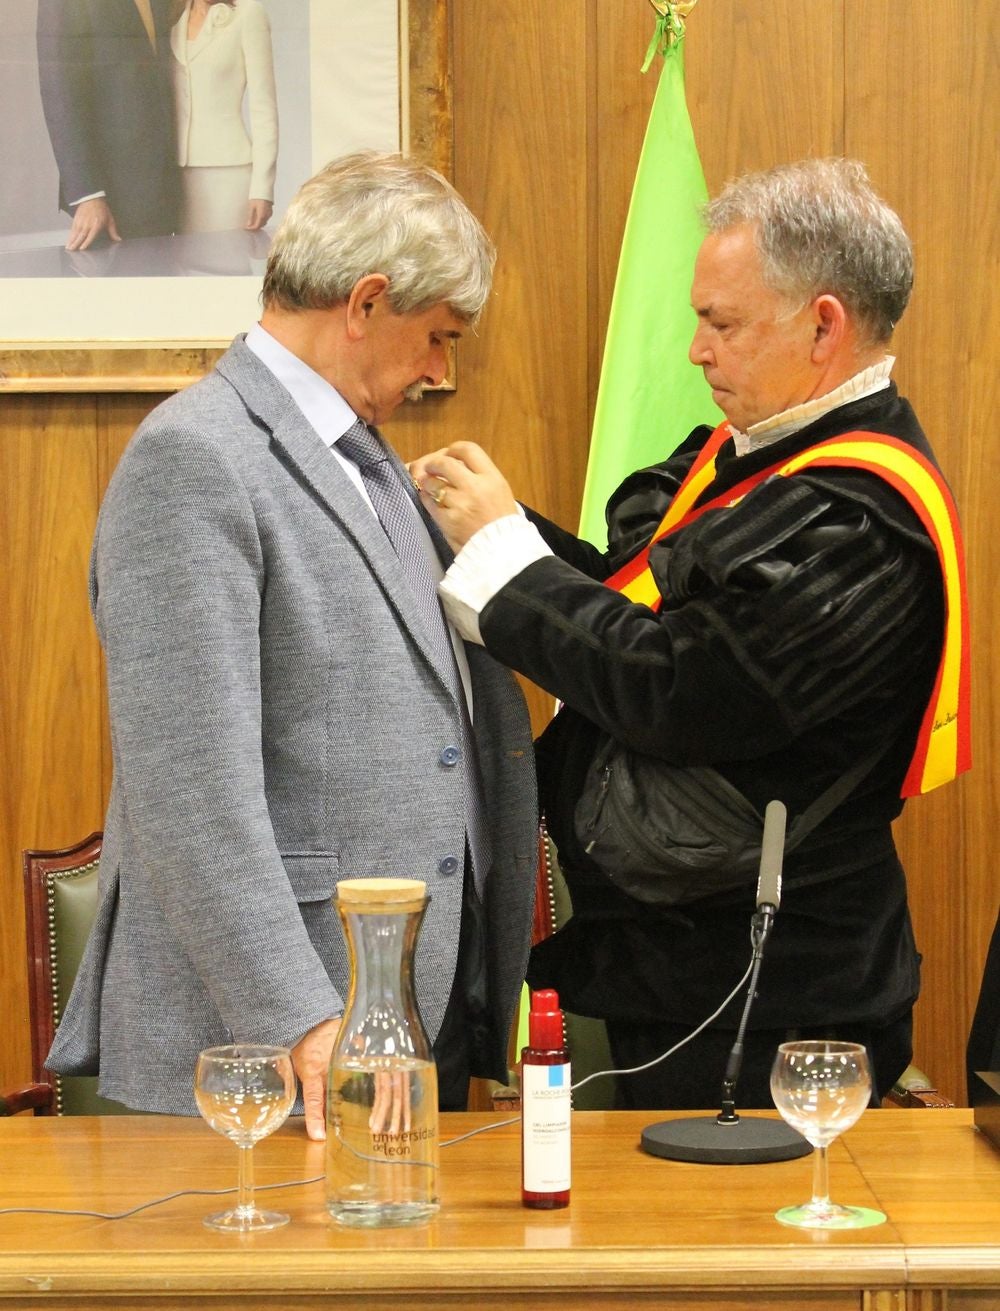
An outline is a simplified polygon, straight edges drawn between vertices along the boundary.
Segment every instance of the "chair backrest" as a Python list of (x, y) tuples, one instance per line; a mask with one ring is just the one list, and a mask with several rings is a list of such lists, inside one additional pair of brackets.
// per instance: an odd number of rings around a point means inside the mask
[[(558, 864), (555, 848), (543, 825), (540, 831), (540, 844), (533, 928), (533, 942), (541, 941), (567, 922), (573, 912), (568, 888)], [(566, 1034), (572, 1065), (572, 1076), (574, 1084), (593, 1072), (610, 1069), (612, 1064), (605, 1026), (602, 1020), (573, 1014), (564, 1010)], [(573, 1094), (573, 1107), (582, 1110), (613, 1109), (616, 1079), (610, 1076), (590, 1082)]]
[(99, 864), (103, 834), (95, 833), (73, 847), (50, 851), (24, 850), (23, 867), (27, 938), (33, 1079), (52, 1088), (50, 1104), (37, 1110), (39, 1114), (104, 1114), (127, 1113), (127, 1108), (98, 1096), (96, 1078), (58, 1076), (45, 1068), (44, 1063), (73, 984), (96, 911)]
[(1000, 913), (999, 911), (987, 953), (980, 990), (967, 1044), (967, 1086), (970, 1102), (974, 1105), (984, 1093), (990, 1094), (976, 1079), (977, 1072), (1000, 1073)]

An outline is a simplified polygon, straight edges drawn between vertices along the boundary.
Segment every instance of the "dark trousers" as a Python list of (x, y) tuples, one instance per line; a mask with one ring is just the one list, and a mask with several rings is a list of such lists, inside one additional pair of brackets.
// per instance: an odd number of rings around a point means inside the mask
[(491, 1034), (492, 1030), (489, 1006), (486, 955), (486, 928), (485, 911), (475, 888), (470, 862), (467, 855), (465, 872), (458, 958), (452, 987), (441, 1028), (432, 1047), (437, 1068), (439, 1109), (444, 1110), (467, 1110), (469, 1081), (472, 1076), (497, 1077), (490, 1067)]
[[(872, 1105), (876, 1106), (906, 1068), (912, 1058), (912, 1012), (885, 1026), (846, 1024), (811, 1028), (751, 1031), (745, 1036), (743, 1060), (735, 1094), (736, 1109), (774, 1109), (769, 1086), (770, 1072), (779, 1043), (799, 1039), (821, 1038), (860, 1043), (867, 1048), (873, 1079)], [(717, 1110), (720, 1106), (722, 1082), (736, 1034), (730, 1030), (707, 1029), (665, 1061), (641, 1073), (617, 1077), (616, 1106), (621, 1109)], [(691, 1032), (691, 1026), (672, 1024), (629, 1025), (610, 1021), (606, 1027), (614, 1065), (617, 1070), (641, 1065), (669, 1049)]]

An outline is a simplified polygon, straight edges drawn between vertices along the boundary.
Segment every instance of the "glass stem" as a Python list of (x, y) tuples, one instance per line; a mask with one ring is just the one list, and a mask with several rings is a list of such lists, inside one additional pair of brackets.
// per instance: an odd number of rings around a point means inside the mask
[(825, 1210), (829, 1208), (829, 1197), (827, 1144), (815, 1146), (813, 1156), (813, 1177), (811, 1205), (814, 1209)]
[(254, 1208), (253, 1144), (239, 1147), (239, 1167), (237, 1209), (241, 1214), (250, 1214)]

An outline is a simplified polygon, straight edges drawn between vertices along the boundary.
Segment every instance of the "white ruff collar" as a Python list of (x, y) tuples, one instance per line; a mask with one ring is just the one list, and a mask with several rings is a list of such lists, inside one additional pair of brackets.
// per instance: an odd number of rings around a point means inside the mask
[(760, 449), (804, 427), (816, 419), (838, 407), (876, 393), (888, 387), (895, 357), (887, 355), (883, 360), (858, 373), (830, 392), (789, 409), (751, 426), (746, 434), (731, 428), (737, 456), (741, 456)]

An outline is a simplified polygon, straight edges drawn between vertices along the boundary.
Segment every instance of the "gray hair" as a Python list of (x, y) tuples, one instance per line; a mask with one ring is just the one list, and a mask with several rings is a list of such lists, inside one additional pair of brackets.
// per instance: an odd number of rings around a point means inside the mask
[(875, 194), (862, 163), (843, 159), (804, 160), (731, 180), (703, 212), (709, 233), (717, 234), (743, 223), (753, 226), (765, 284), (782, 295), (807, 301), (827, 292), (837, 297), (852, 315), (865, 338), (876, 344), (888, 341), (907, 304), (913, 281), (912, 246), (897, 214)]
[(365, 151), (334, 160), (303, 185), (292, 200), (272, 242), (262, 290), (263, 305), (290, 309), (326, 309), (347, 301), (355, 284), (367, 274), (382, 273), (389, 279), (388, 301), (396, 313), (418, 312), (446, 303), (457, 317), (473, 325), (479, 316), (489, 295), (496, 252), (490, 238), (451, 185), (433, 169), (398, 155)]

